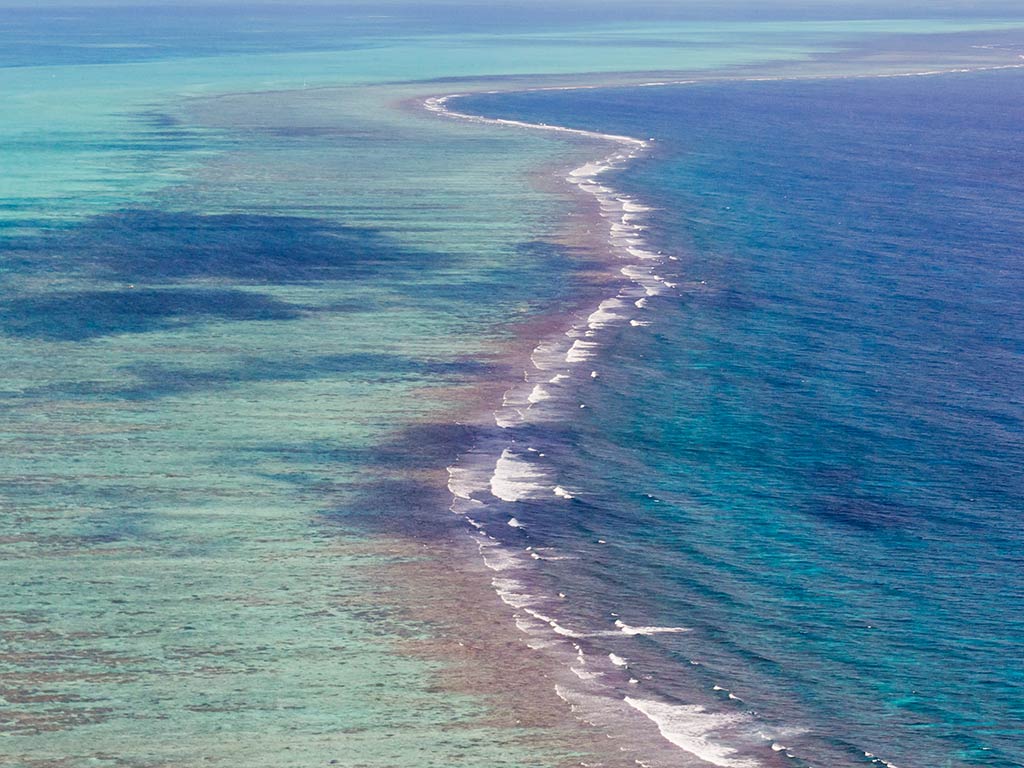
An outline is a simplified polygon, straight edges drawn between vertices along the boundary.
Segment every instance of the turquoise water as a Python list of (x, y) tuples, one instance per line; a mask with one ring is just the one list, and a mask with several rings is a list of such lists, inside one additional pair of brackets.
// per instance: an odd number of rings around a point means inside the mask
[(870, 40), (886, 34), (919, 34), (1012, 28), (1014, 22), (997, 19), (846, 21), (684, 21), (668, 17), (655, 24), (583, 14), (565, 17), (480, 14), (397, 6), (389, 14), (358, 7), (348, 13), (325, 7), (289, 8), (195, 7), (186, 13), (172, 8), (93, 8), (8, 10), (1, 33), (0, 82), (6, 97), (0, 136), (5, 149), (0, 187), (0, 218), (7, 227), (113, 207), (174, 182), (218, 149), (217, 136), (204, 133), (168, 142), (166, 134), (146, 120), (147, 114), (183, 97), (243, 91), (277, 91), (322, 85), (369, 84), (439, 78), (721, 68), (772, 60), (804, 60), (814, 53), (841, 49), (849, 41)]
[[(466, 605), (442, 563), (459, 558), (464, 538), (443, 491), (443, 469), (468, 442), (467, 413), (520, 374), (508, 360), (533, 322), (557, 308), (570, 313), (605, 284), (604, 261), (566, 233), (584, 218), (576, 203), (536, 180), (592, 157), (596, 144), (441, 119), (420, 109), (421, 97), (454, 88), (491, 86), (631, 70), (709, 70), (777, 59), (795, 62), (888, 32), (921, 34), (969, 29), (1004, 34), (1005, 20), (774, 23), (770, 21), (626, 23), (606, 16), (489, 20), (478, 13), (311, 9), (64, 9), (5, 12), (0, 30), (0, 81), (6, 104), (0, 124), (0, 274), (5, 294), (0, 319), (2, 564), (0, 762), (17, 766), (545, 765), (618, 760), (556, 717), (526, 716), (542, 702), (506, 702), (518, 659), (452, 658), (473, 621), (492, 621), (488, 605)], [(486, 688), (474, 669), (498, 667)]]
[[(1016, 71), (934, 77), (732, 84), (469, 97), (456, 103), (461, 111), (655, 139), (648, 155), (603, 181), (645, 205), (641, 234), (671, 290), (614, 309), (620, 316), (594, 333), (587, 358), (526, 411), (511, 448), (534, 469), (503, 470), (520, 497), (511, 503), (480, 491), (471, 514), (502, 542), (546, 553), (539, 564), (517, 570), (516, 603), (544, 613), (573, 632), (605, 689), (584, 676), (579, 695), (604, 696), (607, 710), (625, 694), (689, 750), (723, 765), (1015, 766), (1024, 763), (1021, 546), (1024, 313), (1019, 257), (1024, 231), (1020, 178), (1023, 76)], [(616, 634), (615, 621), (655, 630)], [(605, 660), (610, 652), (629, 665), (621, 671)]]

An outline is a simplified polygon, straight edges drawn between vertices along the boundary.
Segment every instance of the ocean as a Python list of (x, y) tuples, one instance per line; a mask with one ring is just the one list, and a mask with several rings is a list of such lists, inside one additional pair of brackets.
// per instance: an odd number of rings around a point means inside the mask
[[(231, 766), (871, 765), (1009, 766), (1021, 763), (1020, 530), (1020, 285), (1013, 261), (1019, 241), (1020, 70), (799, 83), (794, 75), (1017, 67), (1020, 22), (1004, 16), (932, 19), (693, 17), (654, 4), (640, 15), (610, 6), (520, 10), (387, 4), (383, 6), (8, 7), (0, 20), (0, 282), (0, 441), (0, 764), (29, 768)], [(449, 118), (446, 108), (547, 128)]]
[(718, 764), (1020, 766), (1024, 688), (1022, 563), (1024, 311), (1019, 263), (1024, 221), (1020, 207), (1024, 80), (1018, 70), (980, 74), (718, 84), (473, 96), (453, 102), (460, 112), (649, 139), (648, 147), (621, 170), (583, 171), (613, 228), (613, 245), (633, 278), (581, 328), (539, 357), (532, 402), (518, 405), (496, 477), (468, 513), (508, 548), (544, 554), (500, 579), (529, 631), (571, 644), (580, 681), (577, 706), (606, 710), (624, 697), (688, 750)]

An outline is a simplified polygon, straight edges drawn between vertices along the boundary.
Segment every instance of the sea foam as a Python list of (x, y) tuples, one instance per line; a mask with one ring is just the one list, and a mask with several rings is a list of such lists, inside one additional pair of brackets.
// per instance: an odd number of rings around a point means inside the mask
[(636, 636), (638, 635), (647, 636), (659, 634), (669, 634), (690, 632), (689, 628), (681, 627), (651, 626), (632, 626), (625, 623), (620, 620), (616, 620), (615, 625), (621, 633), (630, 636)]
[[(494, 422), (509, 433), (494, 464), (489, 483), (490, 494), (505, 503), (556, 497), (570, 501), (576, 494), (550, 482), (541, 462), (544, 453), (516, 448), (516, 434), (539, 417), (538, 407), (547, 412), (583, 383), (598, 379), (598, 373), (589, 365), (590, 377), (573, 377), (573, 370), (597, 357), (603, 342), (602, 336), (614, 328), (634, 329), (650, 323), (653, 316), (649, 301), (672, 287), (658, 272), (666, 263), (661, 253), (653, 251), (644, 240), (642, 218), (653, 209), (636, 199), (620, 193), (599, 178), (646, 152), (650, 142), (636, 138), (563, 127), (470, 115), (450, 110), (450, 103), (458, 94), (428, 99), (425, 107), (439, 114), (472, 122), (565, 133), (613, 143), (616, 148), (604, 158), (592, 160), (569, 172), (566, 180), (595, 199), (600, 214), (608, 224), (607, 242), (624, 264), (619, 274), (628, 282), (560, 336), (541, 340), (531, 355), (532, 370), (525, 373), (523, 381), (508, 390)], [(564, 640), (572, 640), (576, 652), (566, 664), (581, 686), (607, 688), (601, 698), (610, 695), (604, 671), (591, 668), (576, 640), (586, 638), (636, 636), (686, 632), (683, 627), (633, 626), (617, 620), (615, 628), (584, 632), (570, 629), (542, 609), (547, 599), (542, 596), (523, 596), (517, 581), (505, 578), (494, 585), (502, 600), (516, 609), (515, 626), (531, 636), (532, 647), (554, 651)], [(547, 557), (529, 548), (528, 557), (505, 550), (491, 538), (481, 549), (491, 569), (512, 571), (533, 561), (556, 560), (562, 557)], [(672, 744), (687, 744), (694, 755), (725, 759), (731, 752), (700, 741), (700, 728), (665, 727), (658, 723), (662, 733)], [(452, 493), (469, 497), (478, 487), (457, 472), (449, 474)], [(629, 705), (649, 716), (662, 713), (657, 702), (638, 701)], [(627, 661), (613, 653), (607, 656), (618, 679)], [(520, 518), (503, 515), (507, 526), (521, 527)], [(622, 699), (611, 696), (604, 701), (622, 709)], [(717, 763), (735, 768), (746, 768), (740, 761)], [(638, 685), (637, 679), (623, 677), (620, 683)], [(576, 398), (569, 400), (581, 409), (587, 406)]]
[(733, 726), (741, 720), (741, 716), (711, 712), (697, 705), (669, 704), (657, 701), (626, 697), (625, 702), (655, 723), (663, 737), (681, 749), (708, 763), (726, 768), (761, 768), (757, 761), (740, 756), (730, 747), (713, 741), (711, 737), (716, 731)]
[(515, 502), (544, 494), (550, 486), (546, 481), (546, 473), (530, 461), (506, 448), (497, 461), (490, 482), (491, 494), (504, 501)]

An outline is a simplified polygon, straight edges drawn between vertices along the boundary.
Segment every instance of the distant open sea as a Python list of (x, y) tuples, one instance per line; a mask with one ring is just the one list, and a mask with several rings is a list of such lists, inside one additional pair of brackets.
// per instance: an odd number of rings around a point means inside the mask
[[(20, 8), (0, 14), (0, 766), (16, 768), (568, 768), (785, 767), (1006, 768), (1024, 765), (1024, 503), (1024, 282), (1020, 267), (1024, 227), (1024, 23), (1011, 16), (879, 20), (863, 9), (725, 16), (669, 5), (458, 3)], [(974, 70), (928, 77), (793, 79), (795, 75)]]
[(564, 695), (582, 710), (606, 715), (622, 699), (658, 723), (664, 736), (706, 761), (723, 766), (785, 765), (1018, 766), (1024, 763), (1024, 273), (1021, 268), (1024, 239), (1024, 74), (1007, 72), (926, 77), (711, 84), (473, 96), (452, 101), (452, 109), (497, 118), (651, 139), (640, 157), (607, 170), (584, 168), (576, 180), (598, 196), (628, 278), (618, 294), (562, 342), (539, 350), (530, 401), (517, 404), (488, 493), (463, 482), (467, 513), (529, 566), (496, 561), (499, 584), (529, 633), (572, 646), (567, 656), (580, 679)]

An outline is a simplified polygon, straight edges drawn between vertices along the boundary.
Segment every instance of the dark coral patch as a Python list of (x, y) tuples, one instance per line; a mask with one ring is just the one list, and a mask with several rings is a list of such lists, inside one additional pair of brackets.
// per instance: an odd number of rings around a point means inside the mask
[(383, 267), (392, 269), (400, 263), (417, 268), (436, 262), (438, 255), (404, 249), (373, 229), (343, 226), (315, 218), (245, 214), (211, 215), (138, 209), (103, 214), (70, 230), (16, 244), (15, 249), (24, 261), (50, 271), (69, 272), (134, 283), (147, 283), (213, 278), (254, 283), (299, 283), (326, 280), (345, 280), (373, 275)]
[(57, 341), (80, 341), (113, 334), (145, 332), (212, 319), (239, 320), (284, 320), (296, 318), (300, 312), (299, 308), (258, 293), (236, 290), (177, 288), (173, 289), (125, 289), (112, 291), (79, 291), (14, 298), (0, 307), (0, 329), (8, 335)]

